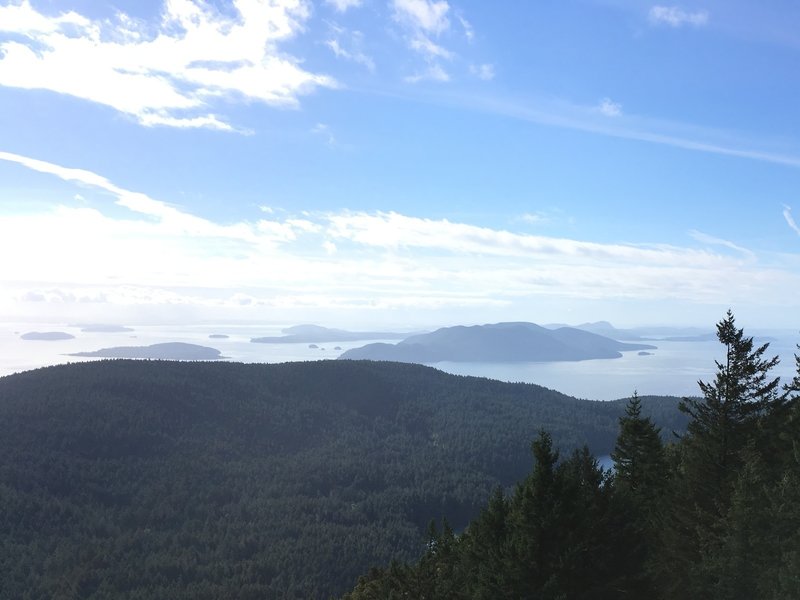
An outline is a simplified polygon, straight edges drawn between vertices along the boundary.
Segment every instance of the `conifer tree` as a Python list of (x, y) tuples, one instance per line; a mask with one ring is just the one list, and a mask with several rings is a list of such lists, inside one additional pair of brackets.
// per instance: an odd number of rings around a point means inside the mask
[(663, 490), (667, 474), (666, 462), (663, 444), (660, 437), (660, 431), (649, 417), (643, 417), (641, 413), (641, 400), (635, 391), (626, 408), (626, 414), (619, 419), (620, 430), (612, 456), (615, 468), (615, 480), (617, 485), (637, 496), (637, 500), (650, 507)]
[(717, 324), (717, 337), (725, 348), (725, 358), (716, 362), (717, 372), (713, 382), (699, 382), (702, 399), (685, 398), (678, 407), (691, 417), (686, 436), (681, 440), (678, 478), (672, 487), (671, 510), (668, 529), (664, 532), (666, 561), (673, 566), (662, 582), (666, 598), (676, 594), (686, 597), (710, 597), (709, 591), (720, 587), (710, 563), (724, 541), (724, 524), (739, 473), (744, 463), (743, 449), (754, 444), (763, 421), (784, 402), (779, 392), (779, 379), (770, 377), (770, 372), (778, 362), (778, 357), (764, 358), (768, 343), (755, 348), (752, 337), (745, 337), (742, 329), (736, 327), (734, 317), (729, 309), (725, 318)]
[(626, 585), (628, 590), (638, 597), (650, 595), (654, 584), (652, 574), (654, 563), (658, 563), (658, 539), (662, 526), (663, 499), (668, 481), (668, 471), (664, 447), (658, 429), (649, 417), (643, 417), (641, 413), (641, 400), (635, 391), (627, 406), (625, 414), (619, 420), (620, 430), (612, 456), (615, 466), (614, 481), (617, 506), (615, 512), (625, 511), (629, 518), (618, 526), (625, 529), (633, 547), (629, 548)]
[(508, 551), (508, 521), (509, 505), (501, 487), (497, 487), (486, 506), (478, 517), (470, 524), (466, 534), (465, 559), (466, 569), (472, 576), (471, 598), (478, 600), (493, 600), (503, 598), (509, 588), (507, 559)]
[(734, 316), (729, 309), (726, 316), (717, 326), (717, 337), (725, 347), (725, 359), (716, 362), (717, 372), (713, 382), (698, 382), (703, 398), (685, 398), (678, 407), (691, 417), (686, 438), (685, 471), (697, 493), (695, 499), (701, 508), (713, 517), (724, 513), (737, 472), (742, 463), (740, 454), (750, 437), (754, 435), (759, 418), (783, 402), (779, 392), (779, 378), (770, 378), (770, 372), (778, 363), (778, 357), (764, 358), (768, 343), (754, 349), (753, 337), (745, 337), (742, 329), (736, 329)]

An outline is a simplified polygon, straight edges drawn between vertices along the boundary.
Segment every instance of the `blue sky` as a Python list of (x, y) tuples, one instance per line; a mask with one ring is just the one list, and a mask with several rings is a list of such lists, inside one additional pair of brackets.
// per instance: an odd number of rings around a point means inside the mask
[(573, 323), (606, 318), (619, 325), (661, 324), (712, 325), (730, 306), (745, 326), (796, 328), (800, 277), (800, 69), (800, 4), (784, 1), (637, 2), (620, 0), (508, 1), (380, 0), (117, 0), (0, 0), (0, 250), (6, 258), (0, 276), (0, 317), (16, 319), (188, 322), (230, 320), (408, 328), (514, 320)]

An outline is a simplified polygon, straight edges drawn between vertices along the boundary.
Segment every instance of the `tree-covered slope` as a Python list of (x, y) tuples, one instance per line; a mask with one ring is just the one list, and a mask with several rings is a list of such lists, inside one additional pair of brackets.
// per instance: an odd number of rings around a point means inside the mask
[(345, 600), (385, 600), (389, 598), (424, 598), (428, 600), (616, 600), (621, 598), (731, 600), (794, 600), (800, 597), (800, 356), (794, 356), (798, 374), (787, 383), (771, 374), (779, 359), (767, 353), (768, 344), (757, 345), (738, 328), (730, 310), (717, 327), (717, 337), (726, 350), (713, 380), (699, 383), (703, 398), (684, 398), (678, 409), (690, 418), (685, 435), (664, 446), (655, 423), (644, 415), (638, 397), (629, 400), (612, 456), (616, 470), (604, 473), (587, 448), (560, 456), (546, 431), (532, 445), (536, 465), (509, 495), (498, 488), (478, 516), (456, 535), (448, 523), (430, 527), (424, 555), (413, 564), (395, 562), (368, 570)]
[[(186, 363), (118, 360), (49, 367), (0, 379), (0, 597), (9, 598), (324, 598), (347, 589), (369, 565), (418, 557), (424, 527), (430, 519), (446, 515), (458, 529), (474, 516), (497, 484), (508, 486), (530, 470), (529, 445), (543, 427), (564, 450), (586, 444), (599, 455), (612, 449), (624, 403), (583, 402), (537, 386), (455, 376), (417, 365), (352, 361), (250, 365), (226, 363)], [(667, 430), (683, 427), (674, 399), (644, 399), (645, 409)]]

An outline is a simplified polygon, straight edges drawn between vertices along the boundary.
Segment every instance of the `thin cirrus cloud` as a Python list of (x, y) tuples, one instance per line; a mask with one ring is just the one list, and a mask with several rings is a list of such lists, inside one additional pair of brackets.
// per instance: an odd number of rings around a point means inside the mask
[(709, 13), (704, 10), (691, 12), (683, 9), (677, 6), (670, 6), (656, 5), (651, 8), (647, 16), (652, 24), (663, 25), (675, 28), (686, 26), (700, 27), (706, 25), (709, 20)]
[[(350, 48), (345, 47), (345, 44), (340, 37), (334, 37), (325, 41), (324, 43), (336, 57), (359, 64), (365, 67), (370, 71), (375, 71), (375, 64), (374, 60), (360, 49), (362, 35), (356, 32), (348, 34), (350, 38), (349, 42)], [(343, 36), (346, 32), (341, 28), (337, 28), (336, 32), (337, 36)]]
[(791, 213), (792, 208), (784, 204), (782, 213), (785, 220), (788, 226), (796, 233), (800, 236), (800, 228), (794, 219)]
[(392, 5), (394, 12), (394, 17), (397, 21), (405, 24), (414, 29), (430, 35), (438, 35), (450, 28), (450, 21), (448, 15), (450, 8), (448, 2), (441, 0), (392, 0)]
[(333, 6), (338, 12), (345, 12), (351, 8), (355, 8), (361, 6), (363, 0), (325, 0), (326, 4)]
[(477, 77), (482, 80), (486, 81), (490, 81), (495, 78), (495, 74), (494, 65), (486, 63), (484, 64), (474, 65), (470, 65), (469, 70), (471, 74)]
[(750, 250), (725, 239), (710, 235), (697, 230), (689, 230), (689, 235), (697, 241), (709, 245), (716, 245), (728, 248), (740, 253), (748, 258), (755, 260), (755, 254)]
[[(696, 303), (746, 301), (758, 290), (759, 298), (784, 298), (778, 291), (800, 283), (791, 269), (761, 264), (753, 254), (716, 253), (714, 246), (742, 249), (710, 236), (694, 235), (704, 248), (596, 242), (529, 234), (440, 219), (428, 219), (391, 212), (332, 212), (281, 216), (259, 211), (268, 217), (222, 225), (117, 185), (97, 174), (9, 153), (0, 153), (0, 160), (110, 195), (115, 204), (128, 210), (121, 218), (101, 202), (56, 204), (5, 217), (0, 225), (0, 252), (20, 258), (4, 266), (4, 281), (26, 284), (19, 297), (36, 298), (104, 298), (103, 302), (241, 306), (241, 297), (232, 301), (234, 294), (247, 294), (247, 306), (396, 307), (416, 308), (498, 306), (520, 310), (537, 298), (618, 299), (674, 299)], [(62, 281), (72, 282), (67, 295), (45, 295), (47, 289), (63, 289)]]
[[(392, 0), (393, 19), (405, 30), (405, 36), (408, 47), (422, 57), (426, 63), (426, 67), (412, 75), (406, 76), (405, 81), (412, 83), (427, 81), (446, 82), (452, 78), (439, 61), (452, 61), (457, 55), (435, 40), (451, 29), (450, 6), (445, 0)], [(474, 30), (462, 15), (458, 15), (458, 19), (462, 26), (465, 37), (469, 40), (474, 39)]]
[(280, 45), (300, 32), (309, 16), (309, 8), (300, 0), (233, 0), (236, 17), (230, 17), (214, 10), (210, 5), (192, 0), (166, 0), (160, 24), (153, 26), (120, 13), (112, 20), (93, 20), (74, 12), (47, 15), (35, 9), (28, 0), (0, 7), (0, 32), (14, 35), (0, 44), (0, 85), (28, 89), (44, 89), (81, 98), (111, 107), (134, 118), (143, 125), (234, 130), (233, 126), (212, 110), (221, 97), (239, 97), (278, 107), (295, 107), (300, 96), (321, 88), (332, 88), (338, 85), (332, 77), (303, 69), (302, 62), (281, 51)]
[(622, 115), (622, 105), (618, 103), (614, 102), (610, 99), (606, 97), (602, 99), (596, 109), (602, 114), (609, 117), (618, 117)]
[(450, 81), (450, 75), (439, 64), (432, 64), (424, 70), (405, 77), (404, 80), (409, 83), (417, 83), (423, 81), (446, 82)]
[(427, 94), (425, 101), (444, 106), (451, 106), (499, 115), (522, 121), (594, 134), (674, 147), (699, 152), (770, 163), (796, 168), (800, 166), (800, 156), (772, 150), (767, 142), (738, 135), (736, 132), (720, 130), (677, 122), (625, 113), (620, 105), (606, 98), (594, 106), (579, 105), (567, 101), (541, 97), (528, 99), (481, 94), (460, 95), (444, 92), (437, 95)]

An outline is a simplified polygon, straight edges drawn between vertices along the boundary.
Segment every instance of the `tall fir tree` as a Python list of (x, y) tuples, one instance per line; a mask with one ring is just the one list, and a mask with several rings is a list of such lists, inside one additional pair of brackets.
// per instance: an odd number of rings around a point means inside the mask
[(660, 431), (649, 417), (642, 417), (641, 400), (635, 391), (626, 408), (626, 412), (619, 420), (619, 434), (613, 451), (615, 496), (618, 507), (616, 513), (623, 509), (629, 518), (620, 526), (627, 529), (633, 547), (629, 548), (627, 569), (628, 575), (626, 584), (630, 594), (637, 597), (651, 596), (655, 586), (653, 573), (659, 560), (657, 556), (659, 545), (658, 540), (663, 524), (664, 495), (668, 485), (669, 473), (664, 446), (660, 436)]
[(745, 337), (742, 329), (736, 329), (734, 316), (729, 309), (726, 318), (717, 324), (717, 337), (725, 347), (724, 361), (716, 361), (717, 371), (714, 382), (698, 382), (703, 398), (684, 398), (678, 408), (691, 417), (685, 442), (684, 468), (697, 494), (695, 498), (699, 506), (711, 516), (718, 516), (724, 512), (739, 468), (742, 464), (741, 452), (755, 432), (759, 419), (783, 401), (779, 390), (779, 378), (770, 376), (770, 372), (778, 364), (778, 357), (764, 358), (769, 343), (755, 348), (752, 337)]
[(664, 533), (666, 563), (673, 565), (661, 583), (665, 597), (712, 597), (710, 591), (719, 587), (709, 561), (723, 543), (725, 518), (729, 510), (734, 489), (744, 462), (743, 450), (753, 444), (764, 421), (784, 401), (779, 389), (779, 378), (772, 378), (770, 372), (778, 362), (778, 357), (764, 358), (769, 344), (756, 347), (752, 337), (746, 337), (741, 329), (736, 327), (734, 316), (729, 309), (725, 318), (717, 324), (717, 337), (726, 349), (724, 359), (716, 362), (717, 372), (713, 382), (699, 382), (702, 398), (684, 398), (679, 407), (691, 417), (686, 436), (681, 441), (677, 478), (672, 487), (669, 527)]
[(497, 487), (486, 506), (481, 513), (469, 526), (465, 536), (465, 568), (472, 576), (471, 598), (475, 600), (499, 600), (505, 598), (510, 587), (507, 561), (508, 551), (508, 525), (509, 503), (501, 487)]
[(668, 473), (663, 443), (660, 436), (660, 431), (649, 417), (643, 417), (641, 401), (636, 391), (626, 406), (626, 414), (619, 419), (619, 431), (614, 450), (611, 455), (614, 463), (616, 485), (635, 495), (640, 502), (649, 508), (661, 494), (665, 485)]

